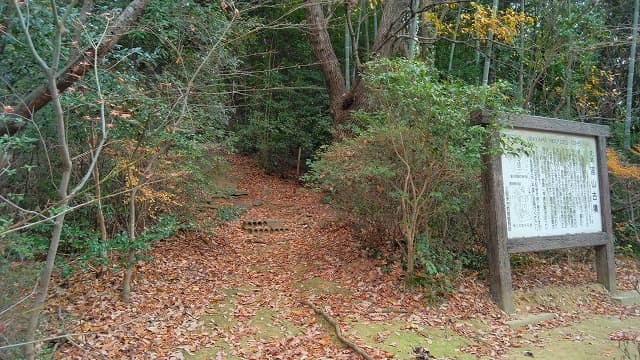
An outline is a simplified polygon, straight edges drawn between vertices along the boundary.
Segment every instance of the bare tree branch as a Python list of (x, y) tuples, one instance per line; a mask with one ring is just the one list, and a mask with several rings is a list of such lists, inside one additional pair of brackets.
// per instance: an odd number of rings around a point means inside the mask
[[(59, 93), (63, 92), (81, 78), (94, 66), (94, 57), (102, 57), (113, 48), (122, 36), (138, 18), (144, 9), (152, 0), (133, 0), (107, 30), (107, 36), (96, 50), (91, 46), (86, 47), (83, 51), (70, 61), (57, 75), (57, 81), (56, 85)], [(6, 119), (0, 120), (0, 136), (6, 134), (13, 135), (23, 130), (33, 115), (51, 101), (51, 96), (47, 84), (43, 84), (22, 99), (21, 103), (14, 107), (13, 111), (9, 113)]]

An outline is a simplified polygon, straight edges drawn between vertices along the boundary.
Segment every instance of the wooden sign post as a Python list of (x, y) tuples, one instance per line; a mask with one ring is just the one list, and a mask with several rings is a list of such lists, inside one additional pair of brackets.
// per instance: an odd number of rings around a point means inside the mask
[(500, 124), (502, 129), (493, 133), (487, 140), (487, 149), (498, 149), (499, 140), (520, 142), (526, 150), (515, 154), (490, 151), (483, 155), (483, 170), (482, 174), (489, 240), (487, 247), (490, 275), (490, 290), (494, 301), (507, 313), (514, 313), (510, 259), (510, 254), (576, 247), (594, 247), (598, 283), (602, 284), (611, 292), (616, 292), (613, 238), (606, 153), (606, 139), (610, 134), (607, 126), (525, 115), (494, 113), (484, 110), (477, 110), (471, 114), (472, 125)]

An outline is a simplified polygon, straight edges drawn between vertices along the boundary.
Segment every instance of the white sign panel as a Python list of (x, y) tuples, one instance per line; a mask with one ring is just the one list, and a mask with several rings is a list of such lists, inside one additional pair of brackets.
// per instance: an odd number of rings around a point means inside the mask
[(501, 157), (504, 188), (504, 195), (508, 238), (560, 235), (601, 232), (602, 226), (596, 148), (596, 141), (594, 137), (560, 134), (529, 130), (507, 129), (502, 132), (508, 137), (520, 137), (527, 148), (526, 154), (511, 155), (506, 153)]

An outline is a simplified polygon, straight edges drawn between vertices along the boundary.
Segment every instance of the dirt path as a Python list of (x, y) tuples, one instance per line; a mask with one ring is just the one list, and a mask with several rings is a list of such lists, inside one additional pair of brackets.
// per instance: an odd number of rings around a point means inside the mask
[[(391, 278), (382, 276), (379, 266), (364, 256), (358, 244), (350, 240), (349, 225), (332, 211), (319, 203), (319, 195), (302, 188), (295, 182), (286, 182), (274, 177), (268, 177), (241, 157), (229, 158), (236, 175), (239, 193), (247, 192), (248, 196), (230, 202), (240, 208), (248, 208), (238, 221), (233, 221), (218, 229), (215, 241), (222, 242), (225, 252), (234, 254), (215, 260), (229, 271), (229, 276), (218, 290), (221, 294), (203, 319), (205, 328), (214, 331), (223, 329), (225, 339), (216, 341), (212, 347), (193, 353), (193, 358), (219, 357), (224, 358), (258, 358), (273, 357), (296, 358), (360, 358), (343, 348), (330, 327), (301, 301), (309, 301), (334, 315), (341, 323), (347, 337), (351, 337), (349, 330), (359, 326), (359, 321), (369, 318), (392, 318), (396, 315), (388, 309), (404, 311), (413, 306), (413, 302), (403, 302), (401, 292)], [(262, 221), (270, 219), (282, 224), (285, 230), (269, 232), (242, 229), (243, 221)], [(367, 348), (371, 354), (380, 357), (390, 357), (383, 351)], [(366, 348), (366, 344), (355, 336), (352, 338)]]
[[(265, 175), (245, 158), (230, 155), (230, 173), (226, 175), (227, 193), (241, 195), (228, 199), (198, 199), (200, 203), (218, 202), (200, 213), (199, 221), (210, 226), (209, 232), (183, 232), (157, 244), (152, 251), (153, 261), (139, 264), (134, 285), (132, 304), (125, 305), (117, 301), (120, 279), (113, 274), (97, 280), (87, 276), (75, 278), (71, 289), (51, 302), (50, 314), (66, 314), (66, 332), (79, 333), (56, 351), (60, 358), (292, 359), (356, 359), (361, 358), (337, 340), (330, 325), (300, 301), (309, 301), (324, 310), (338, 321), (345, 335), (375, 358), (411, 359), (413, 347), (427, 347), (436, 358), (528, 358), (528, 350), (538, 358), (571, 358), (557, 355), (558, 348), (579, 359), (609, 357), (622, 358), (622, 352), (610, 338), (634, 335), (629, 330), (640, 329), (640, 308), (615, 305), (593, 282), (588, 265), (533, 264), (514, 276), (514, 285), (522, 289), (516, 294), (522, 312), (535, 313), (552, 312), (554, 316), (539, 325), (513, 328), (506, 323), (510, 318), (490, 303), (486, 284), (471, 273), (461, 281), (457, 290), (441, 305), (427, 306), (420, 289), (404, 289), (399, 265), (369, 258), (351, 237), (349, 225), (334, 212), (319, 202), (319, 195), (302, 188), (296, 183)], [(242, 228), (243, 221), (278, 220), (284, 231), (252, 232)], [(626, 287), (640, 272), (637, 263), (629, 261), (623, 264), (619, 276)], [(227, 213), (241, 209), (240, 219), (214, 226), (215, 214)], [(524, 290), (545, 284), (547, 290), (533, 294)], [(563, 283), (576, 286), (572, 288), (558, 288)], [(553, 299), (553, 288), (560, 292)], [(60, 328), (53, 319), (50, 326)]]

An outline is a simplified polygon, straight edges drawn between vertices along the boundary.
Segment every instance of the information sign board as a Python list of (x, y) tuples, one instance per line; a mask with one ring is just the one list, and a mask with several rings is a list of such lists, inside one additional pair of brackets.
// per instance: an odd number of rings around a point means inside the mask
[[(486, 140), (486, 150), (483, 154), (483, 182), (487, 231), (487, 255), (489, 262), (491, 295), (500, 307), (507, 312), (514, 312), (510, 263), (510, 254), (577, 247), (593, 247), (595, 251), (595, 264), (598, 281), (610, 291), (615, 291), (615, 275), (613, 245), (613, 237), (606, 156), (606, 139), (609, 135), (608, 126), (534, 116), (498, 113), (482, 110), (471, 113), (472, 124), (486, 126), (491, 129)], [(500, 143), (512, 144), (505, 149), (500, 149)], [(521, 148), (525, 151), (509, 151)]]
[(508, 238), (602, 232), (602, 225), (597, 167), (596, 142), (594, 137), (572, 135), (520, 129), (506, 129), (502, 132), (509, 138), (522, 142), (525, 151), (513, 154), (503, 154), (501, 158), (507, 231)]

